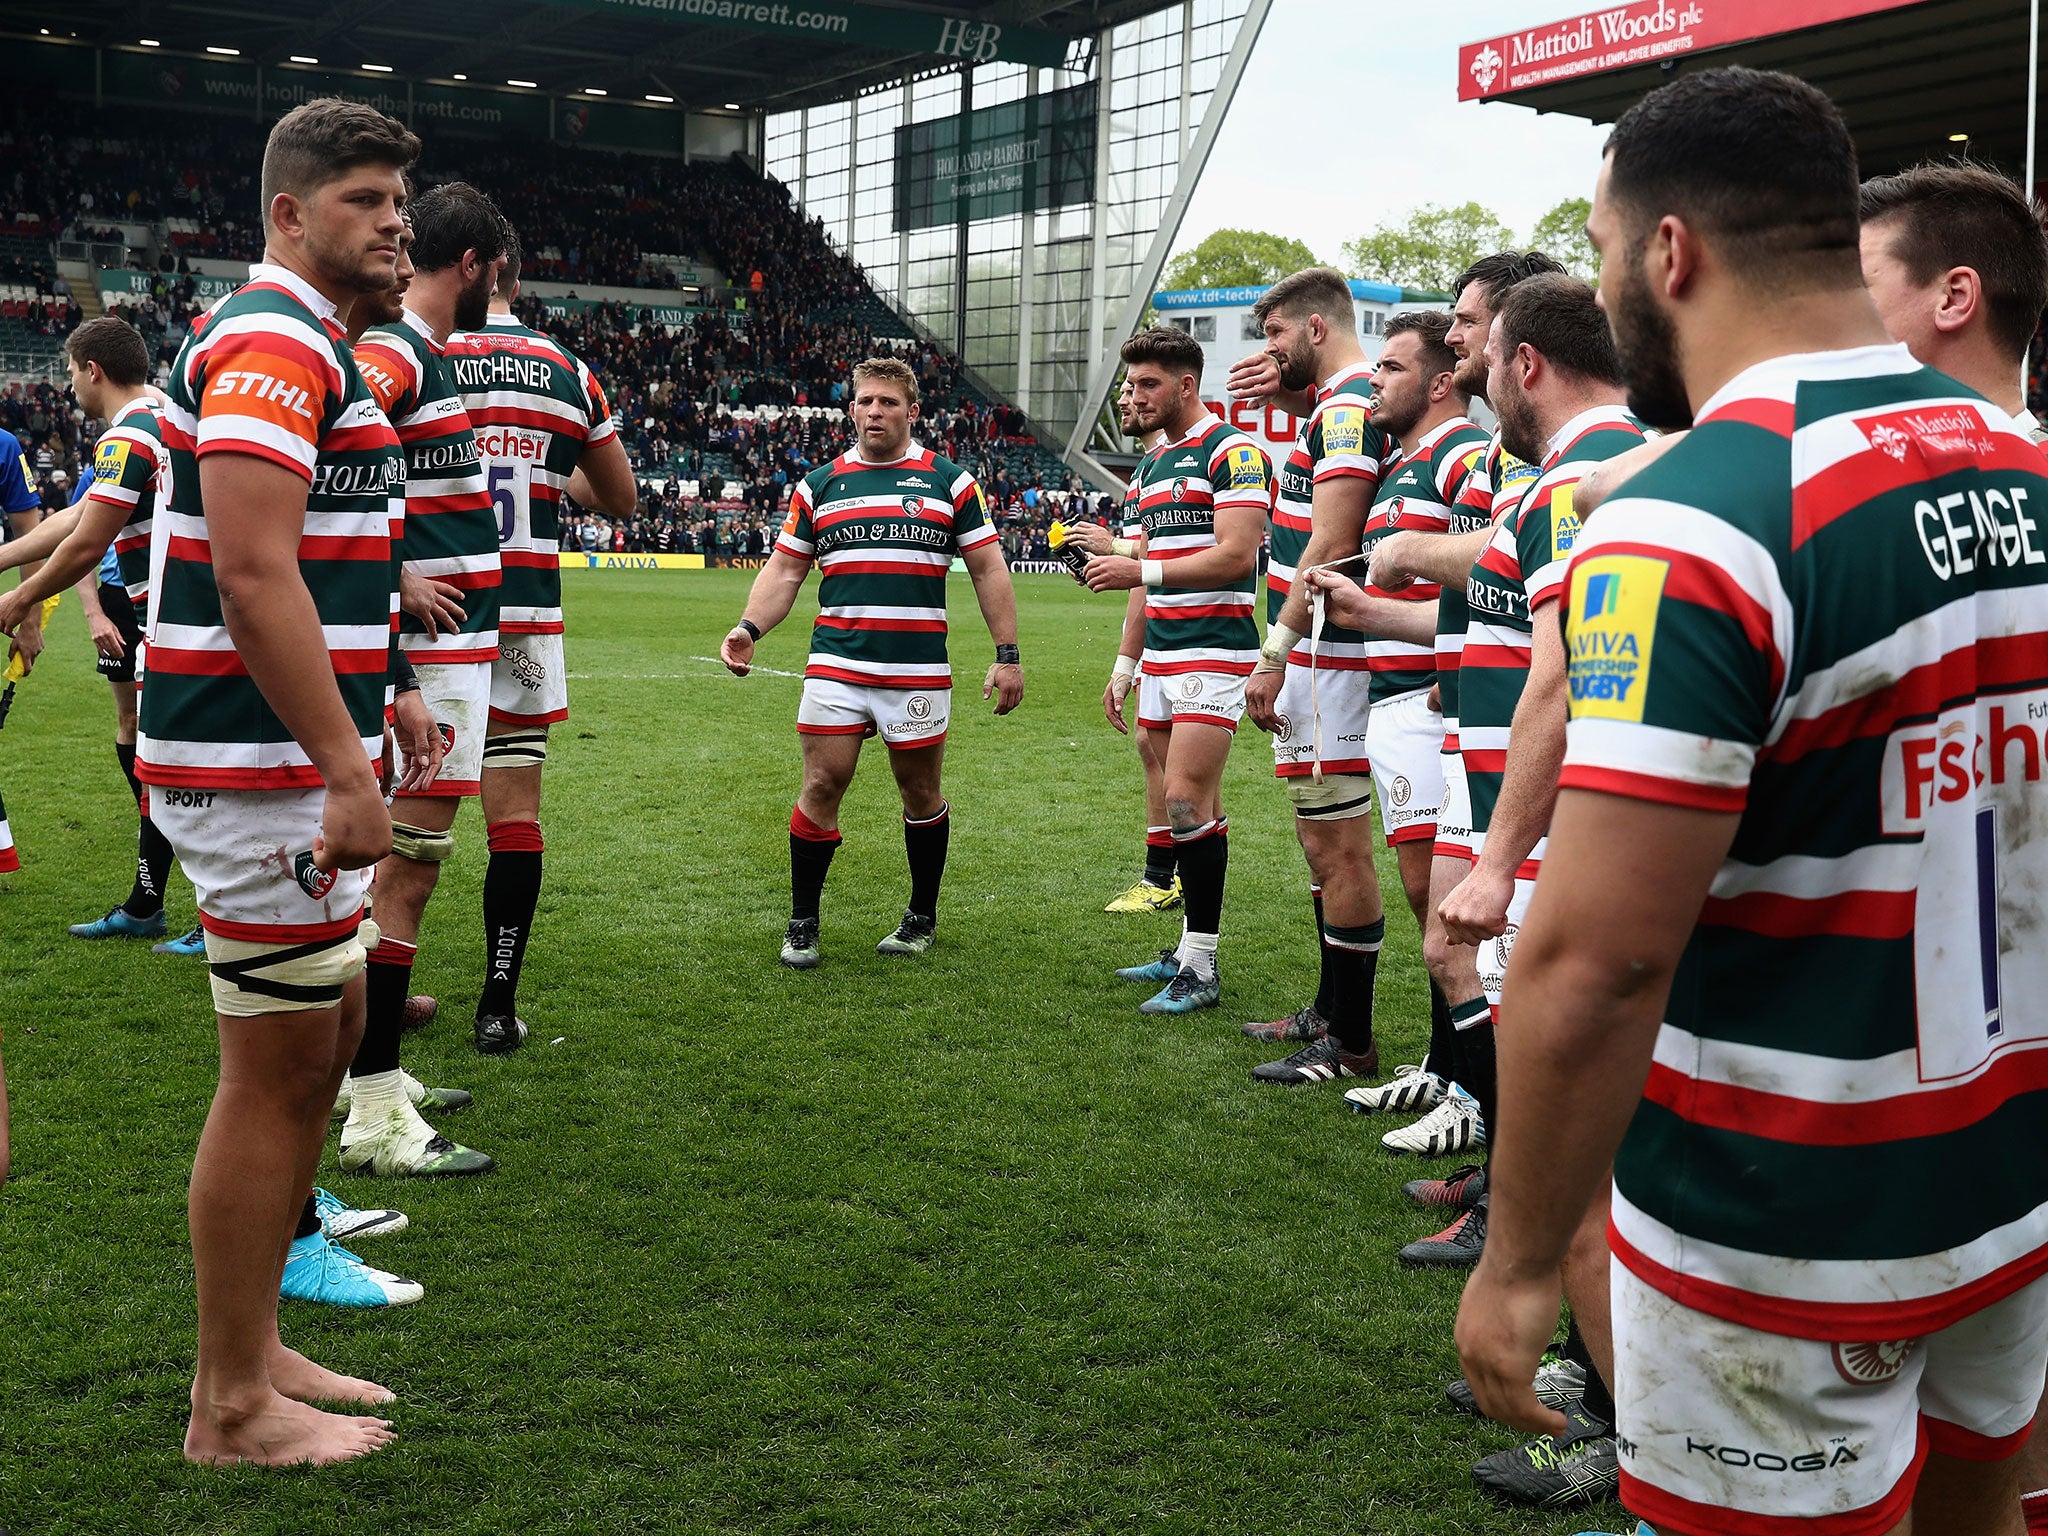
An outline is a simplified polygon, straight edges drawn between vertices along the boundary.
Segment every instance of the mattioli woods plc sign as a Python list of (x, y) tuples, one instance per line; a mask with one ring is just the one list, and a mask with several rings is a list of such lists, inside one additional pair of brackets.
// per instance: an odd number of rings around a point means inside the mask
[(1463, 46), (1459, 54), (1459, 100), (1488, 99), (1533, 87), (1900, 8), (1919, 0), (1809, 0), (1788, 7), (1783, 0), (1637, 0), (1553, 23)]

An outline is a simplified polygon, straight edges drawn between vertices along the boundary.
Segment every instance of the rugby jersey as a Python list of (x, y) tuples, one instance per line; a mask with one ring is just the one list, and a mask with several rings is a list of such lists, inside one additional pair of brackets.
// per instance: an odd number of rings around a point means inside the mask
[[(1585, 411), (1565, 424), (1547, 444), (1537, 479), (1501, 521), (1468, 577), (1469, 630), (1461, 660), (1460, 748), (1470, 790), (1472, 847), (1482, 849), (1503, 781), (1512, 721), (1531, 667), (1534, 610), (1559, 597), (1566, 564), (1581, 530), (1573, 499), (1576, 483), (1598, 463), (1640, 445), (1646, 436), (1640, 424), (1620, 406), (1608, 405)], [(1523, 878), (1534, 878), (1544, 852), (1541, 838), (1520, 867)]]
[(194, 326), (174, 365), (161, 423), (171, 462), (170, 498), (152, 530), (159, 550), (146, 688), (141, 689), (137, 776), (151, 784), (208, 788), (295, 789), (319, 786), (322, 777), (250, 679), (225, 625), (213, 576), (198, 466), (209, 453), (247, 454), (284, 467), (309, 483), (298, 564), (322, 625), (327, 658), (368, 760), (380, 758), (396, 596), (391, 584), (389, 527), (403, 480), (402, 451), (392, 428), (361, 378), (332, 305), (302, 278), (280, 265), (252, 265), (250, 283), (225, 297)]
[(459, 588), (465, 617), (457, 631), (430, 636), (411, 613), (400, 616), (401, 647), (413, 661), (441, 664), (487, 662), (496, 660), (501, 578), (499, 527), (485, 483), (476, 436), (443, 349), (422, 319), (406, 310), (392, 326), (369, 329), (355, 344), (354, 358), (366, 384), (391, 422), (405, 451), (404, 520), (391, 531), (407, 571)]
[[(1314, 485), (1346, 476), (1365, 479), (1369, 490), (1377, 486), (1388, 447), (1384, 433), (1370, 422), (1372, 366), (1362, 361), (1337, 372), (1316, 389), (1316, 398), (1276, 476), (1276, 492), (1269, 532), (1268, 625), (1278, 621), (1311, 538)], [(1336, 656), (1354, 658), (1357, 667), (1363, 668), (1363, 635), (1325, 624), (1321, 665), (1339, 665)], [(1300, 664), (1307, 665), (1306, 645), (1297, 648)]]
[(120, 582), (132, 603), (137, 626), (147, 632), (150, 583), (150, 534), (158, 504), (167, 498), (170, 472), (162, 422), (152, 401), (145, 395), (125, 406), (109, 423), (95, 450), (85, 497), (121, 508), (125, 519), (110, 548), (116, 560)]
[(913, 445), (903, 458), (877, 465), (851, 450), (810, 473), (796, 486), (775, 548), (820, 570), (820, 604), (805, 675), (885, 688), (951, 687), (947, 649), (946, 584), (953, 557), (997, 539), (981, 490), (971, 474), (948, 459)]
[(527, 328), (509, 314), (492, 313), (485, 330), (451, 336), (446, 356), (478, 440), (487, 496), (497, 521), (502, 567), (498, 629), (503, 633), (563, 633), (560, 566), (560, 509), (569, 479), (585, 451), (615, 437), (618, 429), (599, 381), (587, 366), (550, 337)]
[[(1206, 411), (1181, 438), (1161, 442), (1141, 460), (1137, 473), (1147, 558), (1170, 562), (1216, 547), (1215, 513), (1226, 508), (1252, 508), (1263, 522), (1271, 511), (1273, 488), (1270, 460), (1251, 438)], [(1256, 564), (1252, 571), (1218, 589), (1200, 590), (1167, 584), (1146, 586), (1146, 629), (1142, 668), (1153, 677), (1200, 670), (1248, 676), (1256, 663), (1259, 640), (1255, 603)]]
[[(1450, 514), (1485, 455), (1488, 439), (1484, 430), (1461, 416), (1440, 424), (1419, 440), (1414, 451), (1388, 470), (1380, 484), (1362, 542), (1362, 551), (1368, 555), (1380, 539), (1395, 531), (1448, 532)], [(1435, 647), (1377, 637), (1366, 641), (1366, 658), (1372, 674), (1370, 695), (1373, 704), (1432, 686), (1436, 681)], [(1433, 601), (1441, 590), (1435, 583), (1418, 581), (1389, 594), (1367, 585), (1367, 592), (1401, 601)]]
[[(1496, 429), (1481, 462), (1473, 469), (1449, 516), (1447, 532), (1459, 536), (1495, 526), (1516, 504), (1537, 477), (1537, 467), (1507, 452)], [(1441, 707), (1446, 732), (1444, 751), (1459, 752), (1460, 668), (1470, 614), (1466, 589), (1454, 586), (1439, 589), (1436, 660)]]
[(1570, 566), (1567, 620), (1571, 713), (1563, 786), (1733, 814), (1737, 829), (1676, 973), (1649, 1076), (1617, 1163), (1611, 1244), (1634, 1274), (1688, 1306), (1763, 1329), (1840, 1342), (1917, 1338), (1952, 1324), (2048, 1272), (2048, 953), (2040, 894), (2048, 885), (2048, 463), (2005, 414), (1895, 345), (1773, 358), (1740, 373), (1700, 408), (1693, 432), (1589, 522)]

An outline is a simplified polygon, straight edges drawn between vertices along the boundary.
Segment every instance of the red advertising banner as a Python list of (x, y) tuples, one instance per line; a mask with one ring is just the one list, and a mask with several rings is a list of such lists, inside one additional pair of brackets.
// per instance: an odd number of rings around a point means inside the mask
[(1466, 45), (1459, 50), (1459, 100), (1487, 99), (1536, 86), (1650, 62), (1698, 50), (1758, 39), (1903, 7), (1921, 0), (1670, 0), (1635, 0), (1568, 19)]

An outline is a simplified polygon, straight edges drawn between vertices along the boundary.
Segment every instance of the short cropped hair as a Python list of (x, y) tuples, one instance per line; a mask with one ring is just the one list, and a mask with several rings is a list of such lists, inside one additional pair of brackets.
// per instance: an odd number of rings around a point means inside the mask
[(1536, 274), (1514, 286), (1506, 295), (1499, 311), (1504, 355), (1526, 344), (1567, 375), (1617, 386), (1622, 382), (1621, 367), (1610, 327), (1592, 286), (1567, 274)]
[(1729, 268), (1744, 279), (1781, 293), (1860, 283), (1857, 164), (1854, 144), (1840, 113), (1824, 92), (1790, 75), (1730, 66), (1686, 75), (1652, 92), (1621, 116), (1607, 141), (1608, 189), (1633, 239), (1640, 241), (1660, 217), (1677, 214), (1714, 241)]
[(1860, 212), (1865, 225), (1884, 224), (1889, 253), (1904, 266), (1914, 282), (1924, 286), (1956, 266), (1973, 268), (1983, 283), (1991, 335), (2015, 362), (2026, 354), (2048, 302), (2048, 244), (2038, 211), (2015, 182), (1982, 166), (1961, 162), (1921, 164), (1899, 174), (1869, 179), (1860, 188)]
[(867, 380), (882, 380), (895, 385), (903, 391), (907, 404), (916, 404), (919, 399), (919, 390), (915, 373), (908, 364), (897, 358), (885, 356), (875, 356), (867, 359), (856, 365), (852, 375), (854, 396), (858, 395), (861, 384)]
[(261, 195), (266, 218), (271, 204), (280, 192), (304, 197), (363, 165), (379, 165), (404, 171), (413, 165), (421, 151), (420, 140), (396, 120), (368, 106), (331, 96), (303, 103), (285, 115), (271, 129), (264, 153), (261, 175)]
[(410, 255), (417, 272), (439, 272), (458, 264), (466, 252), (473, 249), (485, 265), (501, 256), (508, 223), (488, 196), (467, 182), (453, 181), (430, 189), (412, 200), (408, 209), (414, 234)]
[(1154, 363), (1177, 375), (1191, 375), (1199, 381), (1203, 372), (1204, 356), (1201, 346), (1186, 332), (1173, 327), (1156, 326), (1137, 333), (1124, 342), (1120, 350), (1121, 361), (1127, 366), (1143, 363)]
[(1319, 314), (1335, 329), (1356, 331), (1356, 314), (1348, 279), (1333, 269), (1326, 267), (1312, 267), (1291, 274), (1269, 288), (1255, 303), (1252, 311), (1254, 322), (1262, 327), (1268, 317), (1276, 313), (1292, 318), (1303, 319), (1312, 314)]
[(65, 349), (71, 360), (82, 367), (89, 363), (97, 363), (107, 378), (116, 385), (133, 388), (147, 381), (150, 364), (149, 350), (140, 333), (123, 319), (103, 314), (80, 325), (66, 341)]
[(1464, 270), (1453, 283), (1452, 291), (1454, 299), (1462, 296), (1467, 287), (1477, 283), (1483, 286), (1489, 309), (1498, 309), (1506, 290), (1528, 278), (1543, 273), (1557, 273), (1565, 271), (1561, 263), (1541, 251), (1531, 250), (1526, 252), (1504, 251), (1479, 258)]
[(497, 296), (510, 300), (518, 283), (521, 269), (522, 249), (516, 227), (506, 220), (502, 230), (504, 244), (503, 263), (496, 289)]
[(1425, 372), (1431, 376), (1456, 370), (1458, 357), (1445, 340), (1454, 318), (1449, 311), (1422, 310), (1396, 314), (1386, 321), (1385, 336), (1389, 340), (1398, 335), (1412, 333), (1418, 337), (1420, 357)]

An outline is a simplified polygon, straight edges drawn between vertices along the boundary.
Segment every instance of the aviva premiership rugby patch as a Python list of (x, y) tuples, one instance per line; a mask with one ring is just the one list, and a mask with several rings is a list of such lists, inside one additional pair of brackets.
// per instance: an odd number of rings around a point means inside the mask
[(1355, 455), (1363, 452), (1366, 412), (1362, 406), (1345, 405), (1329, 407), (1323, 414), (1321, 426), (1323, 452), (1328, 455), (1349, 454)]
[(1255, 447), (1233, 447), (1229, 455), (1229, 483), (1234, 488), (1263, 488), (1267, 483), (1266, 462)]
[(98, 445), (94, 462), (94, 477), (103, 484), (118, 485), (125, 471), (130, 453), (130, 443), (121, 439), (104, 440)]
[(1570, 716), (1642, 722), (1657, 621), (1669, 568), (1668, 562), (1642, 555), (1594, 555), (1573, 566), (1567, 635)]
[(1583, 523), (1575, 509), (1574, 484), (1565, 484), (1557, 487), (1550, 496), (1550, 519), (1553, 560), (1562, 560), (1573, 551)]

